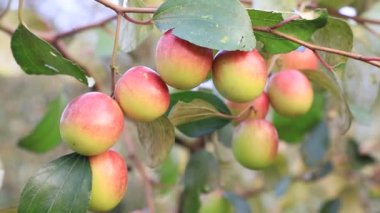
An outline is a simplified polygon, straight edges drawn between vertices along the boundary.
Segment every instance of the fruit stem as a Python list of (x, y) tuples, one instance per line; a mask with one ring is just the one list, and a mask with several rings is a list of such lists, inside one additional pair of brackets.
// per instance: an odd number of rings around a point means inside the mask
[(122, 14), (120, 12), (117, 16), (117, 22), (115, 35), (114, 40), (114, 44), (112, 53), (111, 66), (110, 64), (111, 72), (111, 97), (113, 96), (115, 88), (115, 77), (118, 72), (118, 68), (116, 64), (117, 64), (116, 60), (117, 56), (118, 43), (120, 31), (120, 27)]

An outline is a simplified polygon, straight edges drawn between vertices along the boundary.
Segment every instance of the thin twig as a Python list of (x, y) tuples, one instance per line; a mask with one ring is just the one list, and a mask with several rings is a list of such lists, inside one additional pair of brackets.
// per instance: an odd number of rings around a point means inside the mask
[[(54, 45), (54, 46), (62, 55), (64, 57), (81, 67), (86, 75), (90, 77), (92, 77), (93, 76), (89, 68), (80, 63), (69, 54), (64, 46), (64, 45), (61, 41), (57, 41)], [(91, 88), (92, 91), (101, 91), (101, 88), (99, 84), (97, 83), (95, 83)]]
[[(273, 29), (270, 27), (254, 26), (253, 28), (254, 30), (269, 33), (298, 44), (306, 47), (313, 50), (317, 50), (334, 54), (341, 55), (346, 57), (355, 59), (372, 65), (380, 68), (380, 63), (376, 62), (380, 60), (380, 58), (376, 57), (367, 57), (357, 54), (336, 49), (315, 45), (311, 43), (301, 40), (297, 38)], [(131, 12), (136, 13), (154, 13), (156, 10), (156, 8), (134, 8), (130, 7), (126, 8), (113, 3), (108, 0), (94, 0), (113, 10), (119, 13)], [(292, 21), (291, 19), (288, 21)]]
[(117, 22), (115, 35), (114, 40), (114, 44), (112, 53), (111, 64), (110, 66), (111, 70), (111, 95), (112, 97), (115, 89), (115, 76), (117, 72), (118, 74), (118, 69), (116, 60), (117, 56), (118, 47), (118, 43), (120, 31), (121, 20), (122, 14), (118, 14), (117, 17)]
[(8, 1), (4, 9), (0, 14), (0, 19), (8, 12), (11, 4), (12, 0), (8, 0)]
[(108, 23), (109, 22), (115, 19), (118, 16), (112, 16), (107, 18), (106, 18), (103, 20), (96, 23), (94, 23), (87, 25), (79, 27), (76, 28), (71, 30), (59, 33), (56, 35), (55, 36), (55, 40), (57, 40), (68, 37), (86, 30), (92, 29), (97, 27), (101, 27)]
[(331, 72), (332, 72), (334, 71), (332, 67), (324, 60), (318, 52), (317, 50), (313, 50), (314, 53), (323, 66)]
[(317, 50), (321, 51), (335, 54), (344, 56), (346, 57), (355, 59), (372, 65), (378, 67), (380, 67), (380, 63), (379, 63), (375, 61), (380, 61), (380, 58), (374, 57), (367, 57), (354, 53), (344, 51), (336, 49), (320, 46), (309, 43), (289, 35), (276, 30), (272, 30), (270, 27), (266, 27), (256, 26), (252, 28), (257, 31), (269, 33), (298, 44), (306, 47), (312, 50)]
[(132, 141), (126, 135), (126, 145), (127, 147), (128, 157), (132, 162), (135, 168), (140, 175), (143, 181), (144, 185), (145, 194), (148, 210), (149, 208), (149, 213), (154, 213), (155, 211), (154, 202), (154, 198), (152, 186), (152, 183), (146, 172), (142, 163), (139, 158), (135, 155), (136, 152), (135, 147)]
[(358, 16), (351, 16), (342, 14), (337, 11), (333, 10), (329, 10), (329, 14), (333, 16), (348, 19), (353, 20), (357, 22), (362, 24), (366, 23), (371, 24), (375, 24), (380, 25), (380, 20), (365, 18)]
[(274, 30), (283, 26), (291, 22), (301, 18), (301, 16), (297, 15), (293, 15), (275, 25), (271, 26), (270, 29)]
[(117, 14), (122, 13), (153, 13), (158, 9), (156, 8), (149, 8), (129, 7), (123, 7), (108, 0), (94, 0), (101, 4), (115, 11)]
[(11, 36), (12, 35), (14, 31), (13, 30), (2, 25), (0, 25), (0, 31), (2, 31), (7, 34)]
[(137, 20), (131, 17), (126, 13), (124, 13), (123, 16), (126, 20), (132, 23), (139, 25), (149, 25), (153, 24), (153, 20), (151, 19), (145, 20), (143, 21)]

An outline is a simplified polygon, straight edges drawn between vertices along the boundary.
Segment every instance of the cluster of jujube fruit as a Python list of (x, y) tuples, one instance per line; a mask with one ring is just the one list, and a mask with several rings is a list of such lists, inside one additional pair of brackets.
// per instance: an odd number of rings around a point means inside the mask
[[(274, 159), (277, 153), (278, 145), (278, 138), (277, 131), (271, 123), (265, 120), (270, 103), (279, 114), (290, 116), (300, 115), (308, 111), (312, 103), (313, 97), (313, 91), (310, 82), (298, 69), (316, 69), (317, 61), (313, 64), (309, 63), (310, 59), (300, 60), (306, 53), (292, 53), (300, 56), (290, 56), (286, 54), (282, 56), (284, 70), (273, 74), (267, 82), (268, 73), (265, 61), (257, 50), (247, 51), (220, 51), (214, 58), (212, 50), (192, 44), (173, 35), (171, 29), (163, 34), (158, 42), (156, 50), (156, 64), (157, 72), (145, 66), (139, 66), (133, 67), (125, 72), (116, 83), (114, 94), (115, 100), (105, 94), (98, 92), (90, 92), (73, 99), (66, 107), (61, 118), (60, 129), (62, 138), (75, 152), (89, 157), (92, 174), (92, 190), (90, 200), (89, 209), (97, 211), (108, 211), (117, 205), (124, 195), (127, 187), (128, 172), (124, 159), (116, 152), (109, 149), (117, 142), (121, 135), (124, 127), (124, 115), (130, 119), (142, 122), (152, 121), (160, 117), (168, 110), (170, 99), (168, 85), (177, 89), (186, 90), (196, 87), (206, 80), (208, 75), (212, 69), (212, 79), (215, 87), (225, 99), (234, 116), (239, 118), (234, 131), (232, 146), (234, 156), (241, 165), (251, 169), (258, 169), (268, 166)], [(244, 116), (240, 116), (243, 112), (249, 112)], [(267, 94), (264, 90), (267, 85)], [(305, 67), (308, 63), (311, 67)]]

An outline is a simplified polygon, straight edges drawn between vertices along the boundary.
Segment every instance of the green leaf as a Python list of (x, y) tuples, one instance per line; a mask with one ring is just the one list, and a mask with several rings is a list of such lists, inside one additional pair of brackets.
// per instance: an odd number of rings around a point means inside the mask
[(214, 49), (227, 50), (252, 50), (255, 46), (256, 42), (253, 33), (250, 20), (245, 9), (239, 1), (233, 0), (183, 0), (167, 0), (157, 10), (153, 17), (156, 27), (162, 31), (173, 29), (173, 34), (181, 38), (197, 45)]
[[(312, 39), (315, 44), (322, 46), (350, 52), (353, 46), (353, 33), (350, 27), (346, 22), (342, 20), (337, 18), (329, 17), (327, 23), (327, 25), (315, 32)], [(334, 67), (346, 62), (348, 58), (343, 56), (324, 52), (319, 52), (322, 58), (324, 58), (329, 65)]]
[(173, 145), (175, 140), (174, 127), (168, 119), (167, 117), (163, 116), (151, 122), (136, 122), (138, 133), (139, 139), (146, 153), (147, 159), (147, 165), (151, 167), (155, 167), (161, 164), (167, 157)]
[(288, 176), (286, 176), (282, 178), (276, 185), (275, 189), (275, 193), (277, 197), (280, 197), (285, 194), (289, 187), (293, 181), (292, 177)]
[(200, 207), (200, 201), (199, 197), (202, 190), (212, 187), (216, 184), (218, 176), (218, 164), (216, 159), (207, 151), (201, 150), (191, 155), (190, 159), (187, 165), (185, 170), (184, 181), (184, 193), (181, 202), (181, 210), (185, 213), (189, 212), (190, 213), (194, 212), (198, 212)]
[[(324, 26), (327, 22), (328, 14), (326, 10), (318, 9), (311, 15), (315, 18), (309, 20), (307, 19), (303, 19), (295, 20), (284, 25), (276, 29), (278, 31), (294, 37), (304, 41), (309, 41), (316, 30)], [(270, 33), (264, 32), (254, 31), (257, 40), (264, 44), (263, 51), (273, 54), (289, 52), (299, 47), (300, 45), (279, 37)], [(252, 25), (255, 27), (271, 27), (283, 21), (285, 16), (296, 15), (291, 13), (286, 13), (263, 11), (251, 9), (248, 9), (248, 13), (251, 19)]]
[(251, 208), (247, 202), (246, 200), (239, 196), (231, 192), (224, 192), (224, 197), (228, 199), (228, 200), (234, 207), (234, 212), (245, 213), (252, 213)]
[(345, 133), (350, 128), (353, 117), (350, 108), (346, 99), (345, 94), (341, 86), (335, 73), (329, 71), (324, 69), (318, 71), (308, 70), (302, 70), (303, 73), (314, 83), (322, 87), (332, 93), (337, 100), (339, 104), (339, 112), (340, 116), (339, 117), (340, 121), (339, 126), (341, 133)]
[(316, 125), (323, 119), (324, 114), (325, 98), (323, 93), (316, 90), (314, 90), (314, 98), (313, 103), (310, 110), (305, 114), (300, 116), (294, 117), (290, 117), (282, 116), (274, 112), (273, 119), (273, 123), (276, 128), (280, 138), (286, 142), (290, 143), (294, 143), (301, 142), (305, 135)]
[(86, 85), (88, 85), (87, 79), (85, 74), (81, 68), (77, 65), (62, 56), (62, 54), (49, 44), (45, 41), (39, 38), (27, 29), (24, 25), (20, 24), (12, 36), (11, 43), (11, 47), (13, 55), (16, 61), (24, 71), (24, 72), (28, 74), (45, 75), (56, 75), (60, 74), (67, 75), (74, 77), (81, 82)]
[[(216, 130), (221, 128), (229, 123), (231, 121), (228, 119), (222, 118), (214, 116), (212, 117), (194, 121), (179, 125), (177, 127), (180, 131), (188, 136), (193, 137), (197, 137), (208, 134)], [(171, 94), (171, 101), (170, 106), (168, 111), (170, 112), (173, 107), (180, 101), (188, 103), (196, 99), (200, 99), (207, 102), (215, 107), (219, 112), (227, 115), (231, 115), (230, 111), (223, 101), (216, 96), (210, 93), (197, 91), (188, 91), (184, 92), (180, 92)]]
[(301, 152), (303, 159), (308, 167), (314, 167), (322, 164), (323, 161), (330, 144), (329, 133), (328, 128), (325, 122), (322, 122), (314, 128), (311, 133), (309, 137), (301, 146)]
[(360, 153), (359, 147), (356, 141), (352, 140), (349, 140), (347, 143), (346, 151), (349, 158), (350, 158), (351, 164), (354, 169), (358, 169), (369, 164), (372, 164), (376, 162), (374, 158), (372, 156), (365, 154)]
[[(147, 38), (151, 33), (153, 29), (153, 25), (138, 25), (130, 22), (125, 19), (122, 19), (119, 40), (119, 47), (123, 52), (127, 53), (133, 50)], [(119, 0), (120, 5), (131, 7), (146, 7), (146, 6), (143, 0), (129, 0), (127, 1), (123, 0)], [(143, 21), (149, 20), (152, 18), (151, 14), (137, 13), (129, 13), (127, 15), (136, 20)]]
[(323, 164), (310, 169), (311, 170), (307, 172), (305, 176), (304, 174), (304, 180), (307, 181), (315, 181), (324, 177), (329, 174), (333, 171), (333, 165), (329, 162), (327, 162)]
[(332, 9), (339, 9), (344, 6), (349, 6), (356, 0), (333, 0), (335, 1), (327, 0), (319, 0), (319, 2), (318, 4), (322, 7), (326, 7)]
[(220, 116), (221, 114), (213, 105), (201, 99), (195, 99), (188, 103), (180, 101), (176, 103), (169, 113), (169, 118), (170, 120), (175, 126), (183, 124), (208, 118), (216, 116)]
[(338, 199), (333, 199), (335, 200), (330, 200), (324, 203), (320, 210), (320, 213), (338, 213), (340, 208), (340, 200)]
[(45, 212), (47, 213), (62, 212), (85, 213), (87, 209), (89, 201), (91, 188), (91, 171), (88, 159), (87, 157), (73, 153), (59, 158), (51, 162), (45, 167), (39, 170), (36, 175), (30, 178), (22, 192), (18, 212), (23, 213), (36, 213)]
[(65, 104), (61, 97), (58, 98), (51, 102), (46, 113), (30, 134), (20, 140), (18, 143), (19, 146), (27, 150), (38, 153), (43, 153), (48, 151), (52, 149), (58, 145), (61, 141), (59, 126), (60, 117), (63, 110)]

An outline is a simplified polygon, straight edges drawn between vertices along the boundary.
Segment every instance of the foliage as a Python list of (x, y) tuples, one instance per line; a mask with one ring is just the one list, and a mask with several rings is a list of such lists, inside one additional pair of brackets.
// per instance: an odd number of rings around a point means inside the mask
[[(358, 212), (367, 210), (357, 195), (358, 188), (365, 193), (364, 198), (371, 206), (370, 190), (362, 186), (379, 184), (375, 177), (378, 173), (377, 163), (379, 114), (378, 105), (378, 68), (358, 61), (359, 56), (351, 58), (319, 49), (318, 54), (324, 64), (317, 70), (301, 70), (314, 85), (314, 101), (310, 112), (298, 117), (284, 117), (272, 111), (266, 119), (271, 120), (275, 126), (281, 139), (280, 152), (272, 166), (262, 171), (253, 172), (241, 167), (233, 157), (230, 146), (236, 120), (220, 95), (213, 88), (205, 89), (209, 81), (190, 91), (171, 90), (169, 108), (164, 116), (151, 122), (131, 122), (124, 133), (140, 143), (138, 148), (131, 153), (127, 146), (128, 165), (132, 168), (132, 176), (140, 183), (138, 191), (143, 191), (143, 185), (152, 187), (157, 212), (198, 212), (202, 204), (204, 195), (220, 187), (236, 212), (268, 212), (273, 211), (296, 212), (340, 212), (351, 208)], [(126, 13), (138, 22), (152, 19), (154, 25), (139, 25), (123, 19), (118, 44), (120, 51), (118, 65), (124, 69), (140, 62), (154, 66), (146, 51), (152, 52), (152, 37), (157, 37), (155, 28), (162, 32), (172, 29), (175, 35), (194, 44), (216, 50), (235, 50), (246, 51), (256, 48), (265, 56), (272, 71), (277, 71), (276, 61), (278, 54), (290, 52), (303, 44), (348, 52), (358, 52), (363, 55), (379, 55), (378, 37), (380, 32), (378, 26), (334, 17), (335, 12), (345, 6), (352, 6), (369, 18), (374, 18), (380, 9), (379, 4), (368, 1), (368, 9), (356, 0), (316, 1), (320, 8), (305, 7), (294, 13), (295, 1), (262, 0), (254, 1), (253, 8), (247, 7), (235, 0), (166, 0), (152, 13)], [(91, 79), (100, 85), (110, 81), (104, 73), (105, 67), (93, 65), (101, 61), (108, 65), (111, 52), (106, 53), (98, 46), (113, 46), (112, 40), (104, 39), (104, 34), (113, 24), (99, 24), (96, 31), (87, 31), (77, 36), (69, 35), (70, 39), (60, 40), (48, 24), (40, 27), (46, 20), (18, 24), (7, 15), (0, 17), (0, 30), (6, 32), (8, 25), (13, 25), (10, 41), (11, 51), (5, 52), (0, 38), (0, 55), (11, 54), (24, 73), (30, 75), (47, 75), (50, 81), (59, 81), (67, 85), (51, 96), (58, 97), (49, 103), (44, 115), (34, 118), (36, 125), (31, 131), (15, 134), (18, 147), (33, 153), (54, 153), (55, 159), (32, 176), (35, 171), (18, 172), (29, 179), (25, 185), (18, 183), (17, 188), (22, 189), (18, 207), (18, 212), (86, 212), (91, 190), (91, 172), (87, 158), (74, 153), (58, 157), (67, 152), (66, 147), (60, 145), (59, 119), (64, 103), (61, 98), (86, 91)], [(131, 211), (150, 205), (145, 203), (132, 203), (134, 193), (130, 191), (119, 208), (123, 211)], [(153, 2), (147, 0), (119, 1), (124, 7), (145, 7)], [(141, 158), (146, 159), (145, 173), (135, 175), (142, 170), (136, 162)], [(12, 98), (26, 99), (21, 104), (26, 105), (33, 103), (33, 97), (18, 97), (12, 93)], [(0, 106), (0, 119), (6, 117), (7, 110)], [(113, 148), (125, 153), (123, 142)], [(45, 96), (49, 90), (34, 92), (36, 96)], [(274, 34), (273, 31), (291, 36), (293, 40)], [(57, 74), (75, 77), (81, 84), (64, 77)], [(1, 199), (9, 191), (0, 192), (0, 203), (5, 202)], [(76, 53), (84, 57), (67, 57)], [(17, 78), (33, 79), (20, 74)], [(36, 29), (46, 31), (45, 27), (52, 31), (42, 33)], [(23, 158), (22, 165), (31, 163)], [(0, 66), (0, 79), (4, 77)], [(286, 22), (290, 17), (298, 17), (293, 20)], [(10, 200), (8, 206), (17, 202)], [(83, 13), (90, 12), (87, 6)], [(62, 46), (68, 49), (62, 53)], [(0, 9), (6, 8), (1, 2)], [(17, 87), (23, 87), (19, 81)], [(149, 203), (149, 192), (146, 196)], [(89, 71), (88, 66), (94, 69)], [(27, 113), (33, 115), (33, 111)]]

